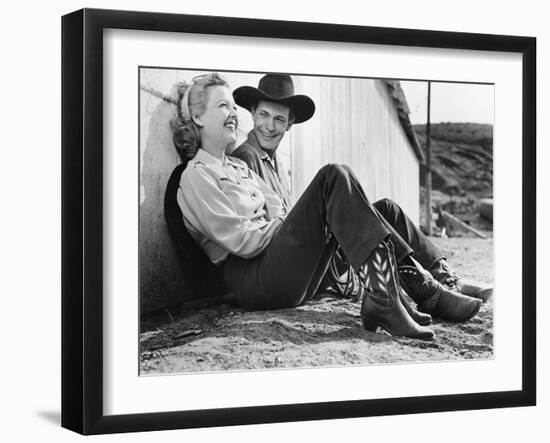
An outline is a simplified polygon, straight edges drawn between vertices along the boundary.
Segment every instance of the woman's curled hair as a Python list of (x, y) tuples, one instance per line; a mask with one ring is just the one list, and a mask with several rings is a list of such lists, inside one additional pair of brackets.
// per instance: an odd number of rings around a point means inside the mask
[(218, 73), (210, 73), (193, 78), (191, 83), (183, 82), (177, 83), (178, 103), (177, 117), (170, 122), (175, 148), (181, 160), (186, 162), (194, 157), (197, 151), (201, 146), (199, 128), (193, 120), (191, 116), (202, 116), (206, 109), (208, 101), (208, 88), (214, 86), (224, 86), (229, 87), (228, 81)]

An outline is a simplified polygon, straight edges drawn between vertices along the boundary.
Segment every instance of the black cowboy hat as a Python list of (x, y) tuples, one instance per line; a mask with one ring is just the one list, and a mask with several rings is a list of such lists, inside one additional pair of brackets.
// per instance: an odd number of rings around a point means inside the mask
[(292, 79), (288, 74), (268, 74), (260, 79), (258, 88), (247, 86), (243, 86), (236, 89), (233, 93), (234, 100), (240, 106), (249, 110), (256, 106), (258, 102), (262, 100), (270, 102), (280, 103), (288, 106), (291, 108), (295, 118), (294, 123), (298, 124), (309, 120), (313, 115), (315, 111), (315, 105), (312, 99), (305, 95), (294, 95), (294, 87)]

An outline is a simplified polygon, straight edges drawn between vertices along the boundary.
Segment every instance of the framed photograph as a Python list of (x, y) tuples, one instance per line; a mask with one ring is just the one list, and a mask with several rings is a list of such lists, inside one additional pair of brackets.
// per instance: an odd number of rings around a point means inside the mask
[(536, 42), (535, 38), (218, 17), (84, 9), (62, 17), (62, 426), (83, 434), (95, 434), (525, 406), (536, 404), (536, 162)]

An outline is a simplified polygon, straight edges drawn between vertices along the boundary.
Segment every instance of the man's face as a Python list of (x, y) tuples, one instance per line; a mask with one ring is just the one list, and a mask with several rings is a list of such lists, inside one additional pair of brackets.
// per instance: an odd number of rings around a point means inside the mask
[(260, 145), (264, 150), (272, 153), (276, 150), (283, 137), (285, 132), (290, 128), (291, 124), (289, 117), (289, 107), (281, 104), (263, 101), (259, 101), (252, 115), (254, 125), (253, 130), (258, 140)]

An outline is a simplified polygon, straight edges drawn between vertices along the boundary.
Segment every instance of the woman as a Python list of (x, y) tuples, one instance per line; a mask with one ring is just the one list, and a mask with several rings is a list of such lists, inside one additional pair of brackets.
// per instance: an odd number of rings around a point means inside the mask
[[(178, 199), (186, 227), (214, 264), (221, 267), (226, 282), (245, 309), (273, 309), (298, 306), (305, 300), (308, 290), (331, 253), (331, 238), (335, 238), (367, 290), (361, 304), (361, 316), (364, 327), (372, 332), (381, 327), (393, 335), (424, 339), (433, 339), (433, 331), (416, 323), (403, 305), (400, 298), (402, 291), (390, 232), (378, 217), (355, 176), (347, 166), (329, 165), (322, 168), (290, 212), (284, 215), (279, 197), (241, 161), (227, 156), (225, 152), (236, 143), (237, 112), (229, 86), (223, 77), (214, 73), (194, 78), (192, 84), (181, 87), (177, 118), (172, 123), (175, 146), (181, 158), (189, 162), (181, 177)], [(478, 312), (481, 301), (445, 290), (439, 284), (416, 268), (412, 259), (407, 273), (402, 274), (410, 294), (422, 309), (456, 321), (466, 321)]]

